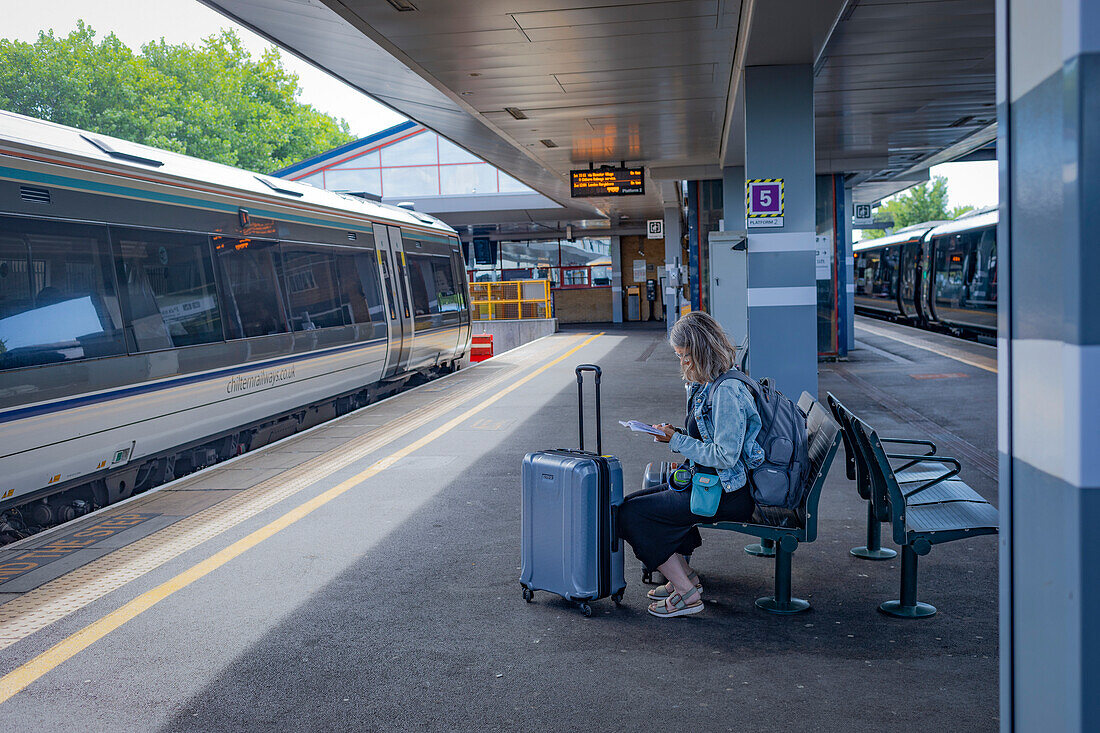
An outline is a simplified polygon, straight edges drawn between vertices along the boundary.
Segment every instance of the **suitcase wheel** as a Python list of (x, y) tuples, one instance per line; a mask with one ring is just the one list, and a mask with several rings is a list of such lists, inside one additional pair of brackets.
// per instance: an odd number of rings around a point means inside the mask
[(528, 603), (532, 603), (534, 596), (534, 592), (532, 589), (524, 587), (523, 590), (523, 599)]
[(591, 617), (593, 612), (592, 607), (587, 603), (580, 603), (579, 608), (585, 617)]
[(614, 601), (616, 605), (621, 605), (622, 601), (623, 601), (625, 589), (618, 592), (614, 593), (611, 597), (613, 601)]

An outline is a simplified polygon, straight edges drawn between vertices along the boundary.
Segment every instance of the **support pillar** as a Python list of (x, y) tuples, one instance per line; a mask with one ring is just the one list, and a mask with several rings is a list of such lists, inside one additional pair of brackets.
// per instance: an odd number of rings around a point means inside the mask
[[(1100, 0), (997, 0), (997, 82), (1000, 213), (998, 229), (998, 445), (1000, 460), (1001, 731), (1019, 732), (1037, 730), (1100, 731), (1100, 542), (1100, 287), (1100, 249), (1097, 245), (1100, 216)], [(1036, 552), (1056, 537), (1054, 552)]]
[(664, 237), (665, 249), (664, 256), (666, 276), (665, 292), (663, 294), (663, 301), (666, 305), (666, 330), (670, 329), (678, 318), (682, 290), (681, 285), (683, 281), (681, 266), (687, 264), (682, 261), (681, 238), (681, 212), (678, 205), (674, 207), (665, 207), (664, 212)]
[(747, 341), (748, 324), (747, 301), (747, 254), (744, 241), (738, 232), (743, 232), (745, 227), (744, 204), (745, 170), (743, 166), (723, 167), (723, 181), (722, 185), (723, 205), (722, 230), (709, 233), (709, 282), (711, 294), (710, 313), (721, 325), (733, 344), (740, 349)]
[(843, 287), (841, 293), (844, 304), (840, 313), (847, 326), (845, 333), (845, 354), (855, 348), (854, 298), (855, 286), (853, 226), (852, 227), (854, 190), (850, 187), (845, 186), (843, 190), (844, 198), (843, 221), (843, 236), (839, 244), (838, 250), (842, 259), (842, 267), (837, 269), (842, 273)]
[(612, 262), (611, 275), (612, 323), (623, 323), (622, 265), (620, 236), (614, 234), (610, 240), (610, 253)]
[(754, 228), (749, 220), (748, 259), (749, 367), (754, 378), (771, 377), (781, 391), (795, 399), (804, 390), (817, 395), (817, 339), (816, 316), (817, 292), (815, 269), (815, 170), (812, 65), (784, 65), (748, 67), (745, 74), (746, 114), (746, 179), (783, 179), (783, 224), (774, 228)]

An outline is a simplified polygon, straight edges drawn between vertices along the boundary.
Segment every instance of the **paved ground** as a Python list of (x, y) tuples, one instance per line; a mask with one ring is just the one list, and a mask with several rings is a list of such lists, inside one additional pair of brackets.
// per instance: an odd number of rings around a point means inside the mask
[[(770, 593), (772, 562), (744, 554), (741, 534), (711, 531), (695, 560), (706, 585), (707, 612), (693, 617), (664, 621), (647, 616), (639, 563), (628, 553), (626, 602), (621, 608), (602, 600), (590, 620), (548, 593), (525, 605), (518, 586), (519, 463), (528, 449), (572, 446), (576, 440), (574, 363), (589, 361), (604, 365), (604, 449), (623, 459), (628, 490), (638, 485), (646, 461), (667, 458), (667, 449), (617, 427), (618, 418), (682, 421), (683, 395), (674, 358), (660, 331), (611, 331), (407, 457), (140, 614), (44, 676), (0, 706), (0, 717), (14, 729), (216, 731), (264, 730), (508, 730), (525, 727), (729, 730), (879, 731), (907, 728), (997, 730), (997, 540), (987, 537), (939, 546), (921, 560), (920, 597), (941, 609), (933, 619), (906, 622), (877, 614), (877, 603), (897, 596), (898, 565), (853, 559), (847, 549), (863, 542), (865, 510), (837, 460), (822, 496), (818, 542), (800, 547), (794, 557), (794, 591), (814, 604), (810, 613), (780, 619), (756, 610), (753, 599)], [(908, 344), (883, 335), (890, 327), (874, 324), (856, 334), (862, 345), (849, 362), (820, 365), (820, 392), (832, 391), (885, 434), (934, 433), (943, 453), (963, 454), (965, 480), (995, 502), (995, 373), (913, 346), (917, 342), (986, 365), (993, 351), (904, 330)], [(266, 524), (304, 499), (293, 497), (0, 653), (3, 674), (134, 597)], [(580, 337), (568, 332), (541, 343), (549, 355), (561, 353)], [(312, 497), (363, 469), (357, 464), (317, 485)], [(364, 461), (409, 445), (440, 420)]]

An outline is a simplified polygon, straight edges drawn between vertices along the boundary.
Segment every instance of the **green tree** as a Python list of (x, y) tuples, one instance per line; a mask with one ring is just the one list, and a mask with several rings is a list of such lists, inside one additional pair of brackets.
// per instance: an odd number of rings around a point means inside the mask
[[(921, 222), (953, 219), (974, 208), (970, 206), (959, 206), (948, 210), (947, 205), (948, 200), (947, 179), (942, 176), (934, 176), (930, 182), (917, 185), (883, 203), (876, 209), (876, 218), (891, 218), (894, 222), (894, 231)], [(862, 231), (862, 239), (871, 239), (885, 236), (885, 232), (879, 229)]]
[(82, 22), (66, 37), (56, 37), (52, 31), (40, 33), (35, 44), (0, 39), (0, 108), (67, 125), (255, 171), (273, 171), (354, 139), (347, 124), (298, 101), (298, 77), (283, 68), (277, 49), (270, 48), (254, 61), (233, 30), (225, 30), (196, 45), (167, 43), (163, 40), (144, 45), (137, 55), (112, 33), (97, 42), (95, 31)]

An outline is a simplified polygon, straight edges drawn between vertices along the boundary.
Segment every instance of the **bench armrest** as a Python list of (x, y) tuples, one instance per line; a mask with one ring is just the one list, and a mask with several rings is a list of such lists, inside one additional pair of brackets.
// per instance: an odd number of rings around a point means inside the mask
[(897, 444), (908, 446), (926, 446), (932, 449), (924, 454), (927, 456), (936, 456), (936, 445), (933, 441), (920, 438), (879, 438), (879, 442), (897, 442)]
[(946, 456), (923, 456), (908, 454), (887, 453), (887, 458), (904, 459), (908, 459), (911, 461), (926, 461), (930, 460), (935, 462), (954, 465), (953, 469), (919, 486), (915, 489), (904, 494), (906, 500), (929, 488), (958, 475), (961, 470), (961, 464), (957, 459)]
[[(935, 455), (937, 451), (937, 446), (933, 441), (922, 439), (890, 438), (880, 438), (880, 443), (886, 443), (912, 445), (922, 445), (927, 446), (930, 450), (924, 456), (926, 457)], [(896, 470), (902, 471), (920, 462), (920, 460), (912, 460)]]

